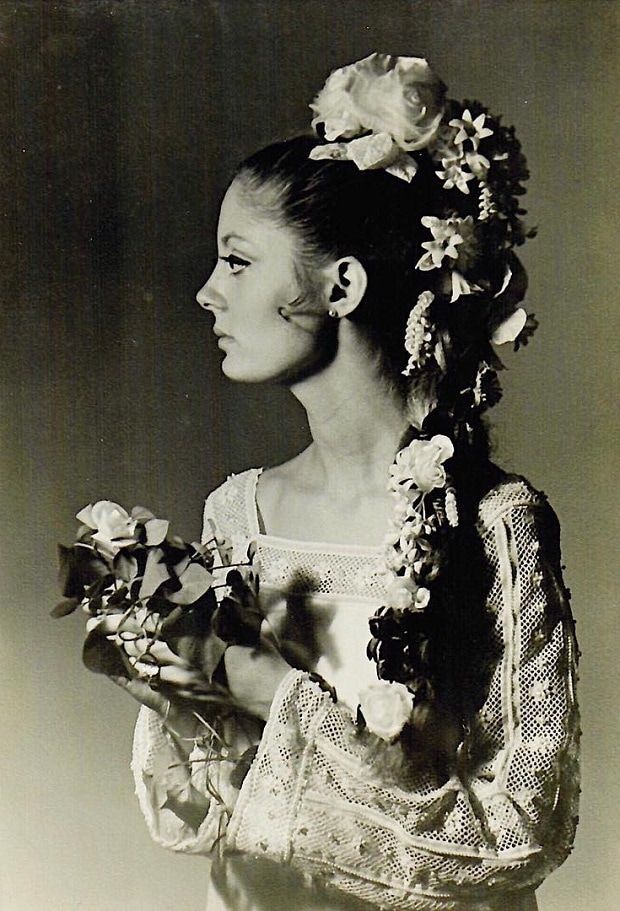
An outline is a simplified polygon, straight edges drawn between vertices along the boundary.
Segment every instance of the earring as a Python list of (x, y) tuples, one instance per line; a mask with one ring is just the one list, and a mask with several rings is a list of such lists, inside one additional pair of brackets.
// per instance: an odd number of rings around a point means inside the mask
[(331, 307), (328, 311), (328, 316), (332, 318), (338, 318), (339, 315), (337, 310)]

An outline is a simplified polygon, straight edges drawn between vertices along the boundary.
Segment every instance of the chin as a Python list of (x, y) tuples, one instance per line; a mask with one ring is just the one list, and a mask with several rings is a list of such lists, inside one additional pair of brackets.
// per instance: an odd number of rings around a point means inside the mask
[(234, 382), (249, 383), (259, 383), (272, 381), (274, 377), (272, 370), (268, 371), (262, 370), (249, 364), (240, 362), (234, 356), (227, 354), (221, 364), (221, 369), (224, 376)]

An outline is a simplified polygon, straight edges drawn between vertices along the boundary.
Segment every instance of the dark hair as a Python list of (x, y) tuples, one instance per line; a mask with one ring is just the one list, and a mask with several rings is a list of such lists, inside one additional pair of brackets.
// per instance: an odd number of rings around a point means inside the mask
[[(473, 302), (465, 298), (455, 308), (438, 284), (441, 275), (415, 268), (430, 234), (420, 221), (424, 215), (444, 216), (449, 195), (435, 175), (436, 165), (425, 151), (415, 154), (418, 171), (410, 184), (380, 169), (360, 171), (352, 161), (310, 160), (309, 153), (321, 141), (305, 135), (271, 145), (243, 161), (235, 176), (248, 193), (249, 205), (295, 231), (300, 241), (300, 270), (310, 284), (315, 265), (351, 254), (360, 260), (367, 273), (368, 285), (363, 300), (350, 316), (371, 349), (378, 354), (381, 372), (405, 398), (412, 382), (402, 374), (408, 360), (403, 340), (409, 314), (422, 290), (436, 290), (432, 319), (445, 341), (449, 367), (437, 380), (434, 406), (414, 435), (448, 434), (456, 445), (450, 468), (459, 497), (460, 524), (451, 534), (446, 553), (449, 570), (435, 584), (432, 608), (416, 618), (416, 624), (422, 624), (407, 644), (419, 643), (420, 665), (426, 667), (426, 694), (454, 710), (463, 723), (481, 704), (486, 684), (485, 671), (492, 642), (492, 620), (484, 609), (488, 585), (481, 542), (475, 527), (479, 500), (499, 479), (501, 473), (488, 459), (488, 433), (470, 395), (488, 346), (481, 324), (488, 311), (478, 294)], [(475, 197), (471, 200), (472, 214), (478, 210)], [(463, 214), (462, 193), (458, 204)]]

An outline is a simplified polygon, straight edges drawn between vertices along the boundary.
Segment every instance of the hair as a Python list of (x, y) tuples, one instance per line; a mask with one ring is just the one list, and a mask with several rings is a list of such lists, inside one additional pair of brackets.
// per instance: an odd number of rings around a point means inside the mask
[[(403, 375), (408, 357), (403, 343), (409, 314), (420, 293), (440, 281), (440, 276), (415, 268), (429, 234), (420, 222), (424, 215), (445, 215), (447, 193), (435, 175), (436, 165), (425, 151), (415, 156), (418, 170), (410, 184), (380, 169), (360, 171), (352, 161), (310, 160), (309, 153), (321, 140), (302, 135), (267, 147), (244, 160), (234, 176), (247, 194), (247, 203), (261, 214), (293, 230), (299, 241), (299, 272), (307, 289), (312, 289), (316, 267), (346, 256), (355, 256), (367, 272), (368, 284), (362, 301), (349, 317), (377, 359), (381, 375), (407, 400), (412, 391), (412, 379)], [(432, 607), (415, 617), (418, 628), (409, 643), (417, 642), (419, 666), (425, 668), (425, 694), (453, 712), (463, 724), (481, 706), (487, 685), (486, 672), (493, 647), (492, 620), (485, 609), (489, 582), (476, 524), (479, 500), (502, 476), (489, 459), (488, 434), (480, 413), (471, 402), (471, 392), (489, 347), (482, 325), (490, 306), (478, 295), (461, 299), (457, 308), (450, 304), (444, 290), (437, 285), (432, 318), (442, 336), (447, 354), (447, 369), (443, 375), (427, 376), (432, 390), (432, 406), (425, 419), (400, 444), (405, 445), (416, 435), (448, 434), (456, 446), (450, 469), (459, 497), (459, 527), (451, 530), (444, 558), (449, 572), (443, 571), (433, 590)], [(469, 204), (476, 213), (476, 197)], [(424, 375), (415, 382), (424, 387)], [(463, 213), (462, 193), (458, 203)]]
[[(346, 256), (355, 256), (364, 267), (369, 282), (361, 303), (348, 317), (356, 326), (369, 347), (378, 357), (381, 374), (404, 396), (408, 386), (402, 373), (408, 359), (402, 342), (410, 309), (425, 284), (415, 266), (426, 233), (420, 222), (421, 214), (433, 210), (430, 198), (433, 181), (420, 174), (414, 185), (405, 184), (381, 170), (362, 172), (351, 162), (313, 161), (308, 154), (319, 142), (311, 137), (302, 136), (269, 146), (244, 160), (237, 173), (237, 178), (249, 193), (250, 203), (265, 214), (291, 228), (300, 241), (298, 270), (307, 288), (313, 289), (316, 266)], [(430, 160), (425, 165), (431, 177)]]

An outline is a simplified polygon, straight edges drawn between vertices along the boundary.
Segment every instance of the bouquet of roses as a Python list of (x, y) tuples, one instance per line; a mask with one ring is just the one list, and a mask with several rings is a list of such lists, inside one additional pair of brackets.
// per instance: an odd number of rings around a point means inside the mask
[(232, 564), (232, 545), (213, 528), (213, 537), (205, 543), (189, 543), (170, 533), (168, 521), (155, 517), (149, 510), (136, 506), (129, 512), (114, 502), (103, 500), (82, 509), (75, 517), (81, 522), (76, 541), (71, 547), (59, 546), (60, 581), (64, 598), (52, 611), (54, 618), (68, 615), (81, 606), (92, 618), (115, 614), (115, 636), (100, 636), (93, 623), (84, 643), (83, 659), (87, 669), (113, 677), (136, 677), (138, 661), (141, 675), (153, 689), (165, 690), (169, 684), (161, 678), (161, 668), (156, 658), (158, 646), (162, 642), (185, 662), (199, 672), (189, 690), (174, 689), (174, 694), (212, 704), (220, 710), (239, 710), (223, 682), (215, 674), (228, 644), (258, 645), (263, 615), (258, 604), (258, 578), (251, 549), (246, 563)]

